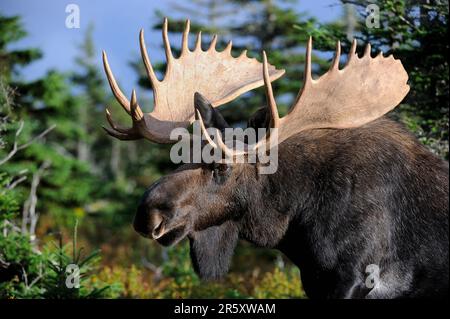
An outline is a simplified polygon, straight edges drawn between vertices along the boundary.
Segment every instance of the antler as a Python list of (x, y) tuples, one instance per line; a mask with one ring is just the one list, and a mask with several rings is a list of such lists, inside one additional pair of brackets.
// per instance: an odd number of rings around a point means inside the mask
[[(213, 106), (217, 107), (234, 99), (243, 93), (263, 85), (260, 70), (260, 63), (255, 59), (248, 58), (245, 50), (237, 59), (231, 56), (232, 43), (230, 41), (226, 48), (221, 52), (216, 51), (217, 36), (213, 37), (209, 49), (204, 52), (201, 47), (201, 32), (198, 33), (195, 48), (192, 52), (188, 46), (190, 23), (188, 19), (183, 33), (181, 54), (179, 58), (173, 57), (168, 36), (168, 20), (165, 18), (162, 32), (167, 63), (166, 73), (162, 81), (158, 80), (152, 66), (146, 49), (143, 29), (140, 33), (140, 48), (147, 75), (150, 81), (154, 95), (154, 110), (150, 113), (143, 113), (137, 101), (134, 89), (132, 96), (131, 103), (122, 92), (117, 84), (109, 65), (106, 53), (102, 52), (105, 71), (114, 96), (133, 120), (132, 128), (125, 128), (115, 124), (108, 109), (106, 109), (107, 119), (112, 128), (103, 127), (110, 135), (123, 140), (129, 140), (145, 138), (158, 143), (174, 143), (170, 138), (170, 134), (173, 129), (179, 127), (186, 127), (194, 121), (194, 112), (193, 97), (195, 92), (200, 92), (211, 101)], [(284, 70), (278, 70), (272, 66), (268, 66), (270, 81), (276, 80), (284, 74)]]
[[(382, 116), (399, 104), (409, 91), (408, 76), (399, 60), (394, 59), (392, 55), (385, 58), (381, 51), (375, 59), (370, 56), (371, 48), (370, 44), (367, 45), (363, 57), (359, 58), (356, 52), (356, 40), (353, 41), (346, 66), (340, 71), (339, 67), (341, 45), (337, 42), (335, 56), (330, 68), (327, 72), (318, 79), (313, 79), (311, 75), (311, 61), (312, 41), (311, 37), (307, 45), (304, 84), (288, 114), (284, 118), (279, 119), (276, 103), (269, 78), (268, 65), (266, 56), (263, 51), (263, 74), (268, 104), (269, 113), (271, 117), (271, 127), (279, 128), (278, 137), (278, 144), (301, 131), (310, 129), (325, 128), (332, 128), (341, 129), (358, 127), (370, 122)], [(218, 131), (218, 142), (211, 145), (215, 147), (219, 147), (229, 156), (236, 156), (255, 151), (267, 141), (264, 139), (252, 146), (246, 145), (244, 150), (237, 151), (229, 149), (222, 140)], [(207, 135), (206, 129), (202, 133)]]

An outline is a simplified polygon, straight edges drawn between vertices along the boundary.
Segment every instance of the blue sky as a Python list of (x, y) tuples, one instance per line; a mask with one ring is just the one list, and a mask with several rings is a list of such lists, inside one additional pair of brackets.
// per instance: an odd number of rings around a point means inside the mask
[[(27, 47), (39, 47), (43, 53), (43, 58), (24, 69), (27, 79), (33, 79), (42, 75), (51, 68), (66, 71), (73, 69), (75, 56), (89, 22), (93, 22), (95, 26), (94, 37), (98, 52), (98, 62), (101, 66), (101, 50), (105, 49), (114, 72), (128, 93), (135, 84), (136, 76), (127, 63), (139, 56), (138, 33), (141, 28), (145, 28), (147, 47), (153, 61), (162, 60), (164, 55), (161, 46), (162, 41), (160, 32), (150, 32), (150, 26), (160, 20), (155, 15), (155, 9), (171, 15), (170, 4), (181, 1), (117, 0), (68, 0), (42, 0), (38, 1), (24, 0), (1, 0), (0, 5), (0, 12), (5, 15), (20, 15), (28, 34), (26, 38), (14, 44), (14, 48)], [(298, 12), (304, 12), (324, 22), (332, 20), (340, 16), (341, 8), (338, 0), (299, 0), (297, 4), (293, 5)], [(80, 29), (69, 29), (64, 26), (67, 15), (65, 11), (66, 6), (71, 3), (79, 5), (80, 11)]]

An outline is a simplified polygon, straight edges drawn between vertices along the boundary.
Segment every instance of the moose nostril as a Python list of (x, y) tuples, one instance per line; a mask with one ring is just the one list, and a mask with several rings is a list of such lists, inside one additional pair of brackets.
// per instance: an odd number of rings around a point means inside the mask
[(155, 225), (155, 226), (152, 232), (152, 237), (156, 239), (159, 237), (160, 237), (161, 231), (162, 233), (163, 228), (162, 224), (163, 224), (161, 220), (161, 223), (159, 225)]
[(135, 216), (133, 225), (135, 230), (144, 237), (149, 238), (157, 239), (163, 235), (165, 228), (165, 219), (163, 215), (156, 209), (149, 209), (148, 206), (142, 205), (138, 207), (138, 211)]
[(153, 213), (151, 217), (151, 221), (152, 237), (155, 239), (159, 238), (162, 234), (164, 230), (164, 220), (160, 213)]

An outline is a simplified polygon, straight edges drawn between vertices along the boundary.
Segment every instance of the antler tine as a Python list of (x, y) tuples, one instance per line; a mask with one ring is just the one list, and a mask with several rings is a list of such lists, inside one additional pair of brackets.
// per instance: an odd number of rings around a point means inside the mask
[(166, 18), (164, 18), (164, 20), (162, 32), (164, 45), (167, 64), (170, 65), (172, 61), (173, 57), (171, 49), (171, 47), (168, 35), (168, 19)]
[(147, 75), (150, 81), (153, 90), (155, 95), (155, 93), (157, 84), (159, 81), (157, 78), (149, 58), (145, 43), (144, 34), (144, 30), (142, 29), (141, 28), (139, 37), (141, 54), (143, 60)]
[(371, 46), (369, 42), (366, 46), (364, 54), (364, 57), (366, 57), (370, 58), (371, 56)]
[(143, 113), (139, 106), (137, 102), (136, 93), (136, 92), (133, 88), (131, 98), (131, 114), (134, 122), (135, 121), (141, 121), (143, 117)]
[(102, 51), (103, 62), (106, 75), (112, 91), (114, 95), (118, 101), (122, 106), (129, 115), (130, 113), (130, 109), (129, 102), (128, 100), (120, 89), (110, 68), (108, 61), (107, 56), (105, 51)]
[(190, 21), (188, 18), (186, 21), (185, 28), (183, 32), (182, 39), (182, 49), (181, 54), (183, 54), (187, 52), (189, 52), (188, 41), (190, 40), (188, 40), (190, 28)]
[(358, 56), (356, 56), (356, 54), (357, 40), (355, 39), (353, 39), (351, 47), (349, 52), (348, 55), (346, 66), (350, 64), (351, 60)]
[(311, 60), (312, 42), (312, 38), (310, 35), (308, 42), (306, 50), (306, 59), (305, 63), (304, 80), (304, 84), (305, 86), (312, 81), (311, 68)]
[(356, 54), (357, 40), (355, 39), (353, 39), (349, 54), (354, 55)]
[[(245, 155), (249, 153), (250, 152), (246, 150), (242, 151), (236, 151), (232, 149), (231, 149), (223, 142), (220, 131), (216, 128), (215, 129), (217, 141), (217, 143), (214, 142), (209, 135), (205, 126), (201, 115), (199, 111), (197, 109), (196, 111), (197, 117), (200, 123), (201, 130), (207, 141), (213, 148), (218, 148), (228, 157), (232, 158), (236, 156), (240, 156)], [(253, 151), (257, 148), (255, 147), (250, 151)]]
[(114, 130), (118, 132), (126, 134), (129, 133), (130, 129), (128, 128), (126, 128), (116, 124), (113, 120), (110, 112), (108, 108), (105, 109), (106, 113), (106, 117), (108, 122), (112, 128)]
[(341, 46), (340, 41), (337, 41), (336, 45), (336, 49), (334, 58), (329, 70), (331, 71), (334, 70), (339, 70), (339, 65), (341, 54)]
[(139, 129), (146, 129), (146, 125), (143, 121), (142, 123), (143, 115), (142, 111), (137, 103), (136, 94), (135, 90), (133, 90), (132, 93), (130, 106), (132, 107), (130, 111), (132, 118), (133, 122), (133, 126), (130, 128), (126, 128), (115, 124), (112, 119), (111, 114), (108, 108), (106, 108), (106, 117), (108, 122), (112, 128), (111, 129), (107, 127), (103, 126), (103, 129), (110, 135), (121, 140), (134, 140), (143, 138), (145, 135), (140, 133)]
[(279, 116), (276, 103), (273, 92), (272, 87), (270, 80), (268, 68), (268, 64), (266, 52), (264, 50), (263, 53), (263, 75), (265, 87), (266, 96), (271, 116), (271, 120), (270, 123), (271, 127), (275, 128), (279, 127)]
[(110, 111), (106, 107), (106, 117), (108, 122), (112, 128), (113, 129), (107, 128), (109, 127), (102, 126), (105, 131), (110, 135), (121, 140), (134, 140), (139, 139), (141, 138), (140, 134), (136, 133), (136, 131), (134, 127), (130, 128), (126, 128), (115, 124), (113, 120), (112, 119)]
[(217, 36), (216, 33), (213, 37), (209, 48), (208, 51), (212, 51), (215, 50), (216, 45), (217, 41)]
[(224, 152), (226, 156), (231, 158), (248, 154), (256, 149), (255, 147), (250, 150), (246, 150), (238, 151), (231, 149), (223, 142), (220, 131), (219, 132), (216, 128), (217, 139), (217, 143), (220, 149)]
[(246, 49), (242, 51), (238, 58), (238, 59), (243, 58), (245, 58), (247, 55), (248, 49), (247, 51)]
[(111, 136), (121, 140), (135, 140), (140, 139), (143, 137), (141, 136), (133, 133), (127, 134), (129, 133), (122, 133), (104, 126), (101, 127)]
[(197, 50), (201, 51), (202, 50), (201, 46), (202, 40), (202, 33), (200, 30), (197, 35), (197, 37), (195, 47), (196, 52)]
[(206, 138), (208, 143), (214, 148), (215, 148), (219, 147), (217, 145), (210, 137), (205, 126), (200, 112), (196, 108), (196, 112), (198, 120), (199, 120), (202, 133), (205, 137)]
[(227, 45), (225, 49), (224, 48), (224, 52), (229, 53), (231, 53), (232, 47), (232, 41), (230, 40)]

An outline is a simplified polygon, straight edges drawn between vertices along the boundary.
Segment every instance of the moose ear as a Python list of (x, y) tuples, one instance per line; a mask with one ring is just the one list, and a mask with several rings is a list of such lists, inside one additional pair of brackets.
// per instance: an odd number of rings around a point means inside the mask
[(218, 279), (227, 273), (230, 265), (232, 256), (238, 240), (238, 228), (232, 221), (228, 221), (218, 226), (213, 226), (201, 231), (193, 233), (189, 238), (190, 240), (190, 254), (194, 269), (199, 276), (205, 280), (213, 280)]
[(212, 105), (204, 96), (197, 92), (195, 92), (194, 97), (194, 103), (195, 109), (199, 111), (200, 113), (206, 128), (214, 127), (222, 131), (226, 128), (230, 127), (223, 117), (219, 111), (215, 109)]
[(267, 107), (261, 107), (251, 116), (247, 122), (247, 126), (248, 128), (252, 128), (256, 130), (259, 128), (268, 128), (270, 123), (270, 119), (269, 115), (267, 111)]

